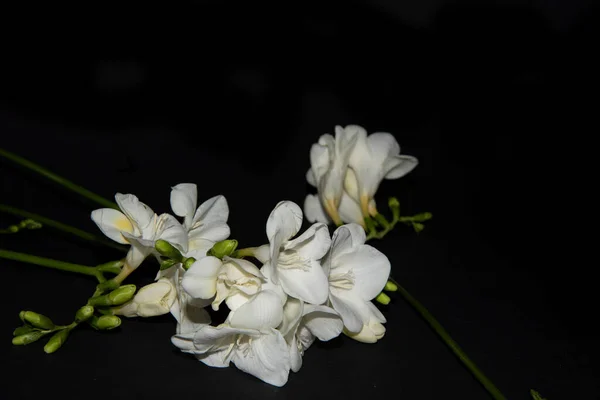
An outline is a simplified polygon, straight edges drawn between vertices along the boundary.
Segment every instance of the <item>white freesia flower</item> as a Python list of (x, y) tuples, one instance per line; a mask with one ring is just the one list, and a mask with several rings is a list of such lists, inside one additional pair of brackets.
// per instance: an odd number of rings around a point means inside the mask
[(322, 304), (327, 300), (328, 292), (328, 285), (327, 278), (319, 261), (328, 250), (331, 240), (327, 226), (321, 223), (314, 224), (298, 237), (292, 239), (300, 230), (303, 218), (302, 211), (298, 205), (289, 201), (281, 201), (276, 206), (269, 216), (266, 226), (267, 235), (269, 242), (270, 259), (265, 263), (265, 268), (269, 270), (269, 276), (273, 283), (281, 286), (288, 295), (312, 304)]
[(177, 289), (171, 280), (166, 278), (162, 278), (155, 282), (141, 288), (136, 294), (133, 299), (115, 310), (115, 314), (122, 315), (128, 317), (151, 317), (165, 314), (170, 312), (171, 308), (177, 299)]
[(371, 302), (383, 289), (389, 277), (391, 267), (388, 258), (381, 252), (369, 245), (364, 244), (366, 239), (365, 231), (359, 226), (354, 224), (340, 226), (333, 234), (332, 245), (330, 250), (323, 260), (323, 268), (328, 276), (329, 282), (329, 301), (331, 305), (341, 316), (349, 336), (361, 341), (371, 343), (375, 342), (383, 336), (385, 332), (383, 325), (385, 318)]
[(279, 329), (282, 333), (289, 347), (291, 367), (292, 371), (298, 372), (302, 365), (302, 357), (304, 353), (314, 341), (315, 337), (322, 341), (327, 341), (339, 336), (343, 328), (343, 323), (341, 317), (336, 311), (329, 307), (324, 305), (316, 305), (306, 304), (300, 300), (289, 297), (284, 307), (284, 314), (283, 321)]
[(212, 308), (217, 311), (221, 303), (225, 301), (230, 310), (235, 310), (261, 289), (263, 277), (260, 271), (254, 264), (247, 260), (225, 257), (221, 261), (218, 257), (208, 256), (195, 262), (185, 274), (182, 280), (182, 287), (192, 298), (207, 299), (212, 299)]
[(132, 244), (125, 261), (128, 269), (136, 269), (146, 257), (152, 254), (158, 255), (154, 248), (155, 242), (160, 239), (168, 242), (184, 253), (188, 251), (188, 238), (183, 226), (170, 214), (157, 215), (152, 209), (142, 202), (134, 195), (117, 193), (115, 199), (121, 211), (109, 208), (98, 209), (91, 212), (91, 218), (105, 235), (116, 242), (124, 244)]
[(392, 134), (384, 132), (376, 132), (368, 136), (365, 129), (357, 125), (350, 125), (345, 128), (346, 132), (351, 131), (356, 138), (356, 142), (349, 159), (348, 165), (355, 175), (355, 179), (347, 177), (344, 184), (346, 192), (357, 202), (361, 205), (362, 214), (366, 216), (374, 211), (369, 209), (372, 200), (380, 184), (383, 179), (397, 179), (411, 172), (418, 164), (417, 158), (407, 155), (400, 155), (400, 146)]
[[(311, 167), (307, 173), (307, 181), (318, 189), (318, 197), (323, 208), (329, 217), (337, 224), (341, 224), (342, 222), (339, 210), (344, 194), (344, 181), (351, 153), (355, 145), (357, 137), (354, 131), (346, 131), (340, 126), (335, 126), (335, 138), (329, 134), (325, 134), (320, 137), (318, 143), (313, 144), (310, 151), (310, 159)], [(347, 206), (351, 207), (351, 203)]]
[(197, 207), (197, 185), (189, 183), (181, 183), (172, 188), (170, 201), (173, 212), (178, 216), (184, 218), (183, 225), (189, 237), (189, 248), (185, 256), (199, 259), (205, 256), (207, 251), (212, 248), (215, 243), (227, 239), (230, 234), (230, 229), (227, 223), (229, 212), (228, 204), (224, 196), (220, 195), (210, 198)]
[(232, 362), (237, 368), (254, 376), (274, 386), (283, 386), (287, 382), (291, 366), (288, 346), (280, 331), (274, 328), (279, 326), (283, 319), (283, 309), (279, 296), (272, 291), (266, 290), (257, 293), (235, 311), (231, 312), (226, 321), (218, 326), (205, 326), (193, 332), (175, 334), (172, 339), (173, 344), (185, 352), (195, 354), (198, 359), (209, 366), (220, 367), (227, 367)]

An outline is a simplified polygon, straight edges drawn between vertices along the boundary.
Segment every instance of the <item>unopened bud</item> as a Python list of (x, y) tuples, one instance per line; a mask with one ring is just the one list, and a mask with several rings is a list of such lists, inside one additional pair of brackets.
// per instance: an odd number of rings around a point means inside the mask
[(36, 330), (36, 329), (30, 326), (27, 325), (16, 328), (13, 332), (13, 336), (18, 336), (23, 335)]
[(95, 306), (114, 306), (123, 304), (128, 301), (132, 298), (135, 292), (136, 286), (132, 284), (126, 285), (120, 287), (105, 295), (90, 298), (88, 301), (88, 305)]
[(38, 340), (43, 336), (44, 336), (44, 333), (40, 331), (35, 331), (27, 333), (17, 336), (12, 339), (12, 344), (15, 345), (26, 345), (34, 342)]
[(45, 353), (50, 354), (58, 350), (65, 342), (70, 332), (70, 329), (63, 329), (53, 335), (46, 344), (44, 348)]
[(178, 261), (182, 261), (183, 257), (179, 250), (175, 248), (175, 247), (165, 240), (160, 239), (155, 242), (155, 249), (162, 255), (168, 258), (173, 259)]
[(224, 241), (217, 242), (207, 253), (208, 256), (213, 256), (221, 259), (226, 256), (230, 256), (236, 249), (238, 245), (238, 240), (222, 240)]
[(397, 198), (393, 197), (390, 197), (388, 201), (388, 205), (391, 211), (392, 211), (393, 217), (396, 222), (400, 217), (400, 204)]
[(121, 268), (124, 264), (125, 261), (126, 260), (123, 259), (119, 260), (113, 261), (98, 265), (96, 268), (100, 271), (103, 272), (107, 272), (117, 274), (121, 271)]
[(378, 303), (385, 305), (387, 305), (389, 304), (391, 300), (389, 296), (383, 292), (379, 294), (375, 299)]
[(192, 257), (190, 257), (186, 259), (183, 264), (184, 269), (187, 270), (196, 262), (196, 259)]
[(393, 282), (391, 281), (387, 281), (385, 285), (384, 290), (391, 292), (394, 292), (398, 290), (398, 286)]
[(424, 213), (417, 214), (413, 216), (412, 216), (411, 220), (417, 222), (423, 222), (431, 219), (432, 217), (432, 213), (428, 212), (424, 212)]
[(95, 329), (100, 330), (109, 330), (117, 328), (121, 324), (121, 320), (118, 316), (112, 315), (104, 315), (99, 317), (93, 316), (88, 320), (89, 324)]
[(412, 225), (414, 230), (418, 233), (422, 231), (425, 227), (424, 224), (416, 222), (415, 221)]
[(113, 279), (111, 279), (97, 285), (97, 289), (103, 293), (107, 291), (112, 291), (120, 287), (120, 283)]
[(163, 260), (160, 264), (160, 270), (162, 271), (170, 268), (176, 264), (180, 262), (174, 259), (165, 259), (167, 260)]
[(90, 305), (86, 305), (82, 307), (76, 312), (75, 318), (75, 322), (79, 323), (83, 322), (87, 320), (93, 315), (94, 311), (94, 307)]
[(37, 328), (44, 329), (51, 329), (55, 326), (53, 322), (47, 317), (41, 314), (30, 311), (22, 311), (20, 314), (21, 319)]

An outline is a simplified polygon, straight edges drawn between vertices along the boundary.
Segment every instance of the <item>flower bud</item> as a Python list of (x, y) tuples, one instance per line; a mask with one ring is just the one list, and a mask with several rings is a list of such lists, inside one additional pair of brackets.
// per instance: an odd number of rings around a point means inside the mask
[(160, 262), (160, 270), (162, 271), (172, 267), (173, 266), (178, 263), (180, 262), (174, 259), (167, 259)]
[(391, 211), (392, 211), (393, 217), (396, 222), (400, 217), (400, 204), (397, 198), (393, 197), (390, 197), (388, 201), (388, 205)]
[(132, 284), (126, 285), (120, 287), (105, 295), (90, 298), (88, 301), (88, 305), (95, 306), (112, 306), (119, 305), (123, 304), (128, 301), (132, 298), (136, 290), (136, 286)]
[(184, 269), (187, 270), (192, 266), (195, 261), (196, 263), (196, 259), (192, 257), (188, 257), (190, 258), (186, 258), (183, 264)]
[(43, 336), (44, 336), (44, 333), (40, 331), (34, 331), (32, 332), (27, 333), (14, 337), (12, 340), (12, 344), (15, 345), (26, 345), (34, 342), (38, 340)]
[(62, 329), (54, 334), (49, 340), (44, 347), (45, 353), (50, 354), (56, 351), (63, 345), (67, 338), (70, 332), (70, 329)]
[(207, 255), (216, 257), (220, 259), (226, 256), (230, 256), (236, 249), (238, 245), (237, 240), (224, 240), (216, 243), (207, 253)]
[(44, 329), (51, 329), (55, 326), (53, 322), (47, 317), (41, 314), (30, 311), (22, 311), (20, 314), (21, 319), (37, 328)]
[(411, 220), (417, 222), (423, 222), (431, 219), (432, 217), (432, 213), (428, 212), (424, 212), (424, 213), (417, 214), (411, 217)]
[(383, 292), (379, 294), (375, 299), (378, 303), (385, 305), (387, 305), (389, 304), (391, 300), (389, 296)]
[(35, 331), (36, 329), (30, 326), (26, 325), (25, 325), (15, 329), (13, 332), (13, 336), (18, 336), (31, 332)]
[(121, 320), (118, 316), (110, 315), (103, 315), (99, 317), (93, 316), (87, 321), (93, 328), (97, 330), (109, 330), (114, 329), (121, 325)]
[(93, 315), (94, 311), (94, 307), (90, 305), (86, 305), (82, 307), (76, 312), (75, 319), (75, 323), (79, 323), (83, 322), (87, 320)]
[(162, 255), (168, 258), (180, 261), (184, 258), (183, 257), (179, 250), (178, 251), (175, 247), (165, 240), (160, 239), (155, 242), (155, 249)]
[(177, 293), (176, 289), (168, 279), (163, 278), (158, 281), (142, 287), (131, 301), (119, 308), (115, 310), (115, 314), (131, 317), (139, 316), (142, 317), (149, 317), (161, 315), (169, 313), (170, 309), (177, 298)]
[(107, 291), (112, 291), (120, 287), (120, 283), (114, 280), (115, 279), (111, 279), (97, 285), (97, 289), (101, 291), (103, 293)]
[(398, 290), (398, 286), (393, 282), (391, 281), (387, 281), (385, 285), (384, 290), (391, 292), (394, 292)]
[(100, 271), (103, 272), (108, 272), (118, 274), (121, 270), (121, 269), (124, 264), (125, 261), (126, 260), (123, 259), (119, 260), (113, 261), (98, 265), (96, 268)]

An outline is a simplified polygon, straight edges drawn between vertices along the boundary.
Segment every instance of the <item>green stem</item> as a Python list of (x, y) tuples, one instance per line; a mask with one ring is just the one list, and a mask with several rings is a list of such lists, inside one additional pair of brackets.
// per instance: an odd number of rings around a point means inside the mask
[(94, 267), (92, 267), (55, 260), (23, 253), (0, 249), (0, 258), (3, 258), (28, 263), (46, 267), (64, 271), (72, 272), (95, 277), (101, 282), (105, 280), (101, 272)]
[(39, 215), (32, 213), (13, 207), (4, 204), (0, 204), (0, 212), (4, 212), (21, 217), (32, 219), (45, 225), (65, 232), (86, 240), (99, 243), (125, 252), (127, 249), (117, 244), (105, 240), (100, 237), (79, 229)]
[(53, 173), (41, 166), (19, 156), (1, 148), (0, 149), (0, 155), (24, 167), (29, 169), (66, 188), (105, 207), (118, 209), (118, 206), (114, 203), (70, 181)]
[(398, 291), (404, 298), (426, 321), (440, 337), (444, 342), (474, 376), (485, 388), (494, 400), (506, 400), (506, 398), (500, 391), (484, 374), (466, 354), (450, 336), (446, 330), (442, 326), (425, 307), (414, 298), (410, 293), (394, 280), (392, 278), (388, 279), (398, 286)]

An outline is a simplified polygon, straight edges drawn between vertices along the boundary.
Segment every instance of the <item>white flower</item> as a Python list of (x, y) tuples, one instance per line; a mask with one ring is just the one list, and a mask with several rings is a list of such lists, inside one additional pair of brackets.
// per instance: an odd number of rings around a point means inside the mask
[(188, 252), (184, 255), (198, 259), (205, 256), (207, 251), (217, 242), (227, 239), (230, 234), (230, 229), (227, 223), (229, 212), (228, 205), (225, 197), (221, 195), (215, 196), (207, 200), (197, 208), (197, 185), (188, 183), (184, 183), (176, 185), (172, 188), (170, 201), (173, 212), (180, 217), (184, 217), (183, 226), (188, 233), (189, 241)]
[(327, 226), (321, 223), (314, 224), (294, 240), (290, 239), (299, 232), (303, 217), (300, 207), (295, 203), (288, 201), (278, 203), (268, 218), (266, 229), (269, 242), (270, 258), (263, 266), (269, 270), (268, 274), (275, 285), (280, 285), (288, 295), (312, 304), (322, 304), (327, 300), (328, 290), (327, 278), (319, 261), (328, 250), (331, 240)]
[(212, 308), (218, 311), (220, 304), (225, 301), (230, 310), (235, 310), (260, 290), (263, 277), (260, 271), (254, 264), (247, 260), (225, 257), (221, 261), (218, 257), (208, 256), (195, 262), (182, 278), (182, 287), (192, 298), (207, 299), (212, 299)]
[(382, 323), (386, 322), (384, 317), (371, 301), (382, 291), (389, 277), (391, 267), (388, 258), (381, 252), (369, 245), (364, 244), (366, 239), (365, 231), (359, 226), (354, 224), (340, 226), (333, 234), (332, 245), (330, 250), (323, 260), (323, 267), (329, 278), (329, 301), (331, 305), (341, 316), (349, 336), (361, 341), (372, 343), (383, 337), (385, 330)]
[(140, 316), (141, 317), (149, 317), (161, 315), (168, 313), (175, 302), (177, 298), (177, 290), (174, 284), (168, 278), (161, 278), (158, 281), (143, 287), (137, 292), (133, 299), (115, 310), (115, 314), (130, 317)]
[(171, 214), (163, 214), (159, 216), (145, 204), (139, 201), (136, 195), (116, 193), (115, 199), (121, 211), (109, 208), (98, 209), (91, 212), (91, 218), (106, 236), (119, 243), (132, 245), (127, 255), (126, 262), (128, 269), (135, 269), (142, 263), (145, 258), (151, 254), (159, 255), (154, 248), (155, 241), (161, 239), (170, 243), (182, 252), (187, 252), (188, 246), (187, 235), (182, 225)]
[(254, 376), (274, 386), (283, 386), (287, 382), (290, 368), (290, 357), (287, 344), (281, 333), (275, 328), (280, 325), (283, 319), (283, 310), (279, 296), (274, 292), (268, 290), (257, 293), (235, 311), (231, 312), (225, 322), (216, 327), (210, 326), (204, 326), (194, 332), (182, 333), (173, 336), (172, 340), (173, 344), (185, 352), (195, 354), (198, 359), (209, 366), (218, 367), (227, 367), (232, 361), (237, 368)]
[(345, 128), (346, 132), (351, 131), (356, 138), (356, 142), (349, 159), (348, 165), (355, 175), (355, 179), (349, 178), (345, 180), (345, 189), (350, 196), (361, 205), (362, 214), (368, 216), (370, 203), (383, 179), (397, 179), (411, 172), (418, 164), (417, 158), (406, 155), (400, 155), (400, 146), (392, 134), (383, 132), (376, 132), (368, 136), (365, 129), (356, 125), (350, 125)]
[(291, 367), (292, 371), (298, 372), (302, 365), (302, 357), (305, 350), (309, 348), (314, 341), (316, 336), (320, 341), (327, 341), (339, 336), (343, 328), (343, 323), (339, 314), (334, 310), (327, 306), (306, 304), (300, 300), (289, 297), (285, 304), (283, 321), (279, 329), (284, 336), (289, 347)]
[(339, 209), (344, 192), (343, 186), (350, 156), (356, 141), (356, 132), (346, 131), (340, 126), (335, 126), (335, 138), (329, 134), (322, 135), (319, 139), (318, 143), (313, 144), (310, 151), (310, 157), (311, 167), (307, 173), (307, 181), (318, 189), (318, 197), (322, 206), (329, 217), (338, 225), (342, 223), (339, 213)]

